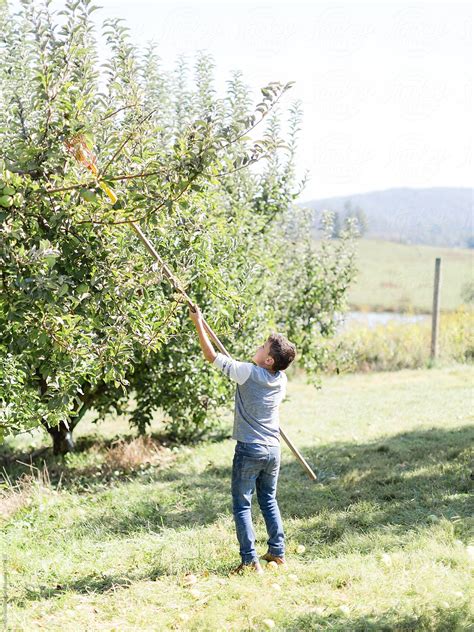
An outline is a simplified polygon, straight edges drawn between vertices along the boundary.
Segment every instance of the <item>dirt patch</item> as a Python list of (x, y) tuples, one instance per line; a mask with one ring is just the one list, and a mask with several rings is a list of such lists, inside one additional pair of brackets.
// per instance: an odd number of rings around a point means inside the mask
[(110, 447), (105, 451), (104, 463), (107, 468), (127, 471), (132, 471), (137, 469), (143, 465), (163, 465), (171, 460), (173, 455), (169, 448), (150, 436), (140, 436), (132, 440), (120, 439), (112, 443)]

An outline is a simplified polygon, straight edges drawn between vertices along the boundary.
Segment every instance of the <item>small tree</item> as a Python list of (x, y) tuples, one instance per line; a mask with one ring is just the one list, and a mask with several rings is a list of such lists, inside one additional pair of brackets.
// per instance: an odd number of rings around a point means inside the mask
[[(202, 54), (195, 65), (196, 90), (188, 88), (186, 60), (180, 59), (173, 75), (163, 73), (153, 47), (147, 47), (143, 56), (131, 45), (126, 27), (118, 20), (106, 21), (104, 31), (111, 56), (104, 65), (98, 64), (90, 0), (69, 0), (61, 13), (62, 23), (59, 29), (49, 4), (23, 0), (17, 15), (1, 9), (0, 121), (1, 161), (0, 257), (2, 262), (0, 364), (1, 431), (15, 432), (41, 425), (52, 435), (56, 454), (73, 450), (72, 431), (88, 409), (94, 408), (100, 417), (112, 410), (126, 412), (132, 392), (138, 405), (131, 413), (130, 422), (143, 432), (158, 406), (167, 414), (168, 429), (183, 440), (203, 436), (216, 422), (218, 409), (229, 400), (231, 385), (219, 373), (207, 371), (181, 297), (160, 274), (127, 226), (128, 220), (140, 221), (155, 246), (199, 304), (224, 342), (238, 331), (233, 350), (237, 355), (257, 343), (280, 313), (294, 340), (309, 356), (304, 360), (310, 370), (323, 365), (314, 345), (304, 343), (308, 335), (307, 318), (315, 312), (310, 290), (306, 302), (293, 293), (282, 292), (279, 299), (269, 281), (286, 258), (285, 221), (299, 190), (294, 185), (294, 153), (300, 113), (296, 104), (291, 113), (289, 144), (282, 140), (275, 106), (291, 84), (272, 83), (262, 89), (262, 99), (254, 112), (240, 75), (234, 74), (226, 99), (216, 100), (212, 88), (211, 59)], [(119, 194), (113, 207), (95, 180), (67, 156), (64, 142), (79, 134), (98, 154), (99, 177)], [(315, 274), (329, 274), (325, 268), (314, 268), (316, 255), (306, 253), (305, 266), (314, 267), (304, 282), (309, 285)], [(250, 142), (249, 134), (272, 111), (262, 139)], [(297, 262), (293, 263), (290, 276), (281, 275), (281, 284), (296, 284)], [(340, 302), (336, 291), (325, 305), (327, 317)], [(264, 157), (268, 162), (258, 175), (247, 168)], [(337, 282), (333, 275), (325, 280), (329, 288)], [(337, 270), (335, 276), (348, 273), (349, 267)]]
[(474, 303), (474, 281), (470, 280), (463, 283), (461, 290), (461, 298), (466, 304)]
[(353, 218), (357, 220), (355, 224), (357, 231), (358, 235), (362, 237), (367, 233), (368, 227), (368, 222), (366, 214), (364, 210), (359, 206), (354, 207), (353, 209), (351, 200), (347, 200), (344, 205), (345, 213), (344, 217), (343, 226), (347, 228), (349, 220)]
[(332, 231), (331, 236), (333, 239), (337, 239), (340, 237), (340, 233), (342, 229), (342, 225), (343, 225), (341, 221), (339, 212), (335, 210), (334, 214), (334, 218), (332, 226)]

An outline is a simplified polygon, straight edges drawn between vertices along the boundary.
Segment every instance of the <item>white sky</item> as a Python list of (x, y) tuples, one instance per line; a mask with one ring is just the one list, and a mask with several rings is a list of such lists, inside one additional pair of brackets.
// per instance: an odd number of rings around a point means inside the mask
[(217, 95), (222, 97), (231, 69), (242, 69), (245, 82), (252, 88), (256, 104), (262, 87), (271, 81), (297, 82), (284, 98), (284, 106), (299, 98), (302, 102), (304, 118), (299, 145), (298, 174), (301, 178), (306, 168), (310, 171), (310, 180), (301, 196), (302, 200), (398, 187), (473, 186), (473, 5), (469, 2), (356, 2), (248, 1), (231, 2), (138, 0), (95, 0), (103, 8), (94, 14), (99, 22), (108, 17), (124, 17), (136, 44), (142, 45), (153, 38), (165, 69), (172, 69), (179, 53), (186, 54), (192, 67), (196, 50), (205, 50), (214, 57)]

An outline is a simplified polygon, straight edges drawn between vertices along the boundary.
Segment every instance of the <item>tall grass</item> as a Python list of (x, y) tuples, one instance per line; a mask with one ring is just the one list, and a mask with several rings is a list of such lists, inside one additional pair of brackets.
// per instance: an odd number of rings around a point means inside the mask
[[(354, 324), (342, 332), (334, 339), (333, 344), (340, 344), (346, 357), (350, 358), (345, 367), (350, 371), (388, 371), (406, 368), (431, 367), (431, 320), (412, 323), (401, 323), (394, 320), (385, 325), (378, 325), (372, 328), (358, 324)], [(439, 362), (444, 363), (454, 362), (465, 363), (474, 361), (474, 310), (461, 305), (454, 313), (441, 313), (439, 322), (438, 351)]]

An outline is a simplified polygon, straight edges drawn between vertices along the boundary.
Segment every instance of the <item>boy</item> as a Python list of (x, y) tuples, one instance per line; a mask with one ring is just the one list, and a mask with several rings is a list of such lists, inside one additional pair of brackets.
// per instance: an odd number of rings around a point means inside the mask
[(197, 329), (200, 344), (205, 358), (237, 384), (235, 398), (234, 424), (232, 437), (236, 442), (232, 471), (232, 489), (233, 512), (242, 562), (232, 573), (241, 573), (246, 568), (263, 573), (256, 551), (251, 512), (251, 502), (253, 493), (256, 487), (258, 502), (264, 518), (268, 535), (268, 551), (261, 559), (285, 565), (284, 531), (276, 496), (277, 483), (280, 465), (279, 414), (278, 408), (286, 393), (287, 375), (283, 372), (295, 358), (295, 346), (279, 333), (271, 334), (263, 345), (258, 348), (251, 362), (241, 362), (215, 351), (205, 331), (199, 306), (195, 305), (196, 312), (189, 310), (189, 314)]

